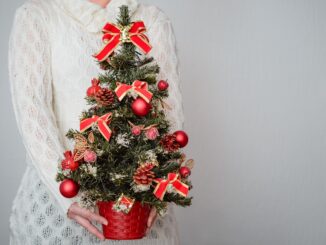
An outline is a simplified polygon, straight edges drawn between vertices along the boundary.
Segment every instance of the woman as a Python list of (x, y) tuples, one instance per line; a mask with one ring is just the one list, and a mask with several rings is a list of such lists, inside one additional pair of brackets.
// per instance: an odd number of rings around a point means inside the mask
[[(170, 86), (170, 97), (167, 102), (173, 109), (167, 112), (174, 129), (181, 129), (183, 122), (183, 116), (179, 86), (178, 62), (175, 47), (175, 39), (170, 21), (158, 8), (141, 4), (134, 0), (29, 0), (17, 10), (10, 40), (9, 65), (13, 103), (18, 125), (26, 150), (27, 167), (14, 203), (10, 221), (11, 235), (11, 244), (56, 244), (115, 244), (115, 241), (103, 241), (103, 235), (98, 229), (101, 224), (111, 223), (94, 212), (78, 206), (78, 198), (72, 200), (63, 198), (58, 192), (58, 184), (55, 180), (57, 165), (63, 158), (62, 153), (73, 146), (64, 136), (68, 129), (79, 127), (79, 113), (86, 108), (84, 96), (91, 79), (102, 72), (92, 57), (102, 46), (101, 29), (107, 21), (114, 22), (121, 5), (128, 5), (133, 20), (143, 20), (147, 27), (147, 34), (153, 47), (150, 55), (154, 57), (162, 69), (159, 78), (168, 79)], [(156, 211), (152, 210), (148, 223), (149, 233), (143, 240), (123, 241), (118, 244), (165, 244), (169, 245), (178, 244), (178, 237), (176, 223), (171, 205), (166, 216), (156, 219)]]

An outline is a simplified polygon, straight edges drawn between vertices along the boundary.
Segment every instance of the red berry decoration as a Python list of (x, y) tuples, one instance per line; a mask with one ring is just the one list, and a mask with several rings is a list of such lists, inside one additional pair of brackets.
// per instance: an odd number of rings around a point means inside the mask
[(138, 126), (133, 126), (131, 130), (132, 134), (136, 136), (139, 136), (142, 132), (142, 127)]
[(191, 175), (191, 171), (190, 168), (189, 168), (185, 166), (184, 166), (180, 168), (179, 171), (180, 175), (184, 178), (186, 178), (190, 176)]
[(177, 131), (173, 134), (176, 136), (176, 141), (180, 146), (181, 148), (186, 146), (188, 143), (188, 135), (183, 131)]
[(101, 90), (101, 87), (99, 85), (99, 80), (94, 78), (92, 81), (92, 86), (87, 89), (87, 96), (90, 97), (94, 97), (99, 90)]
[(163, 80), (162, 80), (158, 82), (157, 86), (160, 91), (164, 91), (168, 89), (169, 85), (169, 83)]
[(140, 116), (142, 117), (147, 115), (149, 112), (151, 108), (151, 105), (145, 101), (145, 100), (141, 98), (138, 98), (134, 100), (134, 101), (131, 105), (132, 110), (135, 115)]
[(65, 197), (67, 198), (71, 198), (75, 197), (78, 193), (79, 189), (79, 185), (74, 181), (71, 179), (65, 179), (65, 180), (61, 182), (59, 189), (61, 194)]

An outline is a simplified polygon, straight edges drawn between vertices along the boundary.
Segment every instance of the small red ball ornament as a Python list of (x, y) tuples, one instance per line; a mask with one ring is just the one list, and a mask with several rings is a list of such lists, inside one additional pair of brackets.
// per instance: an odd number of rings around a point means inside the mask
[(160, 91), (164, 91), (168, 89), (169, 85), (169, 83), (163, 80), (162, 80), (158, 82), (157, 86)]
[(188, 135), (183, 131), (177, 131), (173, 134), (176, 136), (176, 140), (178, 144), (179, 144), (181, 148), (186, 146), (188, 143)]
[(142, 127), (138, 126), (133, 126), (131, 130), (132, 134), (136, 136), (139, 136), (142, 132)]
[(181, 167), (179, 170), (179, 174), (180, 172), (181, 177), (186, 178), (191, 175), (191, 171), (190, 168), (189, 168), (185, 166)]
[(92, 86), (87, 89), (87, 96), (90, 97), (94, 97), (99, 90), (101, 90), (101, 87), (99, 85), (99, 80), (94, 78), (92, 81)]
[(145, 100), (141, 98), (138, 98), (134, 100), (134, 101), (131, 105), (132, 110), (135, 115), (140, 116), (142, 117), (147, 115), (149, 112), (151, 108), (151, 105), (145, 101)]
[(61, 182), (59, 189), (61, 194), (65, 197), (67, 198), (71, 198), (75, 197), (78, 193), (79, 189), (79, 185), (74, 181), (71, 179), (65, 179), (65, 180)]

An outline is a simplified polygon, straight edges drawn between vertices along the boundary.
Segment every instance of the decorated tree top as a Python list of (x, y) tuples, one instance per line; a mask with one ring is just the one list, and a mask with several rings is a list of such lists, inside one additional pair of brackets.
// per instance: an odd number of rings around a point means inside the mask
[(170, 132), (170, 124), (165, 113), (166, 105), (164, 100), (168, 95), (168, 81), (156, 81), (160, 70), (154, 59), (142, 54), (150, 53), (151, 47), (145, 34), (146, 28), (142, 21), (131, 22), (127, 6), (122, 6), (117, 24), (107, 23), (103, 29), (104, 48), (94, 55), (101, 67), (105, 72), (92, 80), (92, 85), (88, 88), (86, 100), (90, 106), (88, 110), (82, 112), (79, 130), (70, 129), (66, 135), (69, 139), (74, 140), (75, 146), (73, 150), (64, 153), (65, 158), (59, 166), (57, 180), (62, 181), (60, 189), (62, 194), (67, 197), (73, 197), (79, 192), (85, 205), (91, 205), (98, 201), (115, 201), (118, 209), (125, 206), (117, 205), (122, 201), (132, 204), (135, 200), (155, 207), (160, 211), (164, 211), (170, 201), (182, 206), (191, 205), (191, 198), (187, 197), (191, 184), (188, 179), (193, 164), (191, 160), (186, 161), (185, 156), (179, 149), (187, 145), (188, 139), (187, 135), (184, 131)]

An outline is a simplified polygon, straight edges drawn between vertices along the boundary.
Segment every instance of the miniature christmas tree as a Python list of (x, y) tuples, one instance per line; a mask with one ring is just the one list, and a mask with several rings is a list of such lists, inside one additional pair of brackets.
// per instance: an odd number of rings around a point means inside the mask
[(103, 30), (105, 46), (95, 57), (105, 72), (92, 80), (92, 84), (87, 91), (86, 102), (90, 105), (87, 111), (82, 112), (79, 130), (70, 129), (66, 135), (69, 139), (74, 140), (75, 144), (74, 150), (65, 152), (65, 158), (59, 166), (57, 181), (61, 182), (60, 191), (66, 197), (71, 198), (80, 193), (83, 205), (88, 206), (101, 202), (111, 202), (113, 211), (127, 215), (137, 203), (157, 209), (160, 214), (166, 210), (168, 203), (172, 202), (182, 206), (187, 206), (191, 205), (191, 199), (187, 195), (191, 184), (188, 180), (192, 163), (185, 164), (185, 156), (179, 150), (188, 143), (187, 133), (180, 131), (170, 133), (170, 124), (164, 111), (165, 104), (163, 100), (168, 96), (168, 81), (156, 81), (160, 70), (154, 59), (142, 54), (150, 51), (151, 47), (145, 33), (145, 27), (142, 21), (131, 22), (127, 6), (122, 6), (117, 24), (107, 23)]

